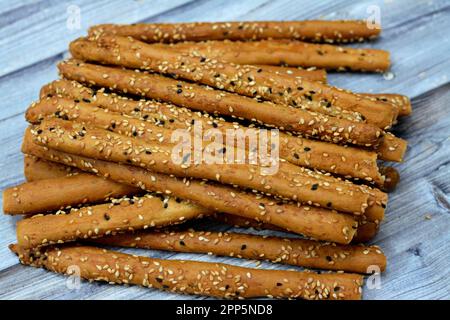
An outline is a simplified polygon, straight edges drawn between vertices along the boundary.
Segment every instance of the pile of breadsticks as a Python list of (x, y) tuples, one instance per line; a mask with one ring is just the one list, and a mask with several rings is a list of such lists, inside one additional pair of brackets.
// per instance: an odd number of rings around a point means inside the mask
[[(382, 50), (354, 48), (334, 45), (376, 38), (381, 30), (369, 28), (364, 21), (294, 21), (112, 25), (100, 25), (90, 28), (88, 37), (76, 39), (69, 45), (72, 58), (57, 65), (62, 78), (42, 87), (39, 100), (26, 110), (26, 119), (30, 124), (25, 133), (22, 148), (24, 154), (26, 183), (5, 190), (3, 196), (5, 214), (25, 216), (17, 224), (17, 244), (10, 246), (24, 264), (70, 275), (77, 266), (81, 278), (117, 283), (133, 284), (183, 293), (229, 298), (252, 298), (361, 299), (364, 274), (384, 271), (387, 259), (379, 247), (363, 245), (375, 236), (384, 217), (389, 192), (400, 179), (393, 167), (381, 166), (381, 161), (401, 162), (407, 142), (389, 132), (398, 119), (411, 113), (409, 98), (396, 94), (355, 93), (328, 85), (325, 70), (384, 72), (390, 67), (389, 53)], [(183, 129), (190, 133), (199, 122), (204, 129), (231, 130), (252, 128), (258, 135), (268, 128), (279, 129), (279, 164), (276, 173), (267, 174), (260, 163), (194, 163), (190, 157), (177, 164), (171, 157), (175, 144), (171, 138), (176, 130)], [(111, 251), (109, 247), (132, 247), (253, 259), (328, 271), (268, 270), (205, 262), (156, 259)], [(244, 232), (249, 227), (291, 232), (287, 238), (262, 236)], [(243, 228), (241, 233), (215, 232), (211, 220)], [(224, 154), (239, 151), (221, 146), (218, 150)], [(250, 153), (246, 143), (240, 151)]]

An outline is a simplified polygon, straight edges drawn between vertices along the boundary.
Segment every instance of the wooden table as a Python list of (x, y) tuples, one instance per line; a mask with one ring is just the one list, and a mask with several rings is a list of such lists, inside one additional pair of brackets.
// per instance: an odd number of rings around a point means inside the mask
[[(383, 274), (381, 289), (364, 290), (364, 299), (450, 299), (450, 58), (450, 1), (414, 1), (403, 0), (337, 1), (256, 0), (246, 1), (223, 0), (215, 1), (172, 0), (168, 1), (93, 1), (89, 0), (71, 1), (17, 1), (1, 0), (0, 5), (0, 135), (2, 150), (0, 164), (0, 183), (1, 189), (23, 182), (23, 157), (19, 150), (25, 126), (24, 111), (31, 102), (37, 99), (41, 86), (57, 77), (55, 64), (66, 56), (69, 41), (85, 34), (88, 26), (98, 23), (113, 22), (117, 23), (234, 20), (356, 19), (368, 17), (373, 4), (380, 7), (383, 36), (375, 43), (365, 43), (360, 46), (388, 49), (391, 53), (393, 65), (390, 75), (333, 73), (329, 78), (333, 85), (362, 92), (393, 92), (405, 94), (413, 98), (414, 115), (400, 121), (395, 133), (410, 141), (405, 163), (396, 165), (401, 175), (401, 182), (396, 191), (391, 194), (386, 220), (374, 242), (382, 247), (388, 258), (388, 270)], [(178, 299), (187, 297), (143, 288), (83, 283), (78, 290), (68, 290), (64, 277), (42, 270), (20, 266), (16, 257), (7, 249), (7, 245), (15, 241), (15, 217), (0, 215), (0, 298), (7, 299)], [(140, 254), (167, 258), (201, 259), (207, 261), (219, 261), (254, 267), (256, 262), (251, 261), (186, 254), (176, 254), (152, 251), (139, 251)], [(68, 6), (76, 4), (81, 12), (81, 29), (68, 28)], [(284, 267), (263, 262), (262, 267), (274, 268)]]

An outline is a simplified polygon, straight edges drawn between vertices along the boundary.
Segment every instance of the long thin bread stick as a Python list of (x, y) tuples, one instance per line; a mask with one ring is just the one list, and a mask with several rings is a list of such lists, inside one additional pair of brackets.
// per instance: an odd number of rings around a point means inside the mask
[(177, 260), (166, 260), (143, 257), (92, 247), (82, 246), (45, 247), (37, 251), (30, 251), (11, 244), (10, 249), (18, 255), (21, 263), (27, 265), (44, 268), (54, 272), (71, 275), (75, 270), (79, 270), (79, 276), (90, 281), (105, 281), (110, 283), (131, 284), (189, 294), (196, 294), (226, 298), (253, 298), (258, 297), (283, 298), (326, 299), (337, 300), (361, 298), (362, 276), (354, 274), (328, 273), (319, 274), (307, 272), (255, 269), (239, 267), (225, 264)]

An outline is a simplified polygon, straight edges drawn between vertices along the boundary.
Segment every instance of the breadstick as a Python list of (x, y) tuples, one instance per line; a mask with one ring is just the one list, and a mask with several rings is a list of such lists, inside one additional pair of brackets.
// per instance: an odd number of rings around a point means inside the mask
[(132, 255), (94, 247), (80, 246), (44, 247), (38, 252), (30, 252), (16, 245), (11, 245), (10, 249), (18, 255), (21, 263), (27, 265), (44, 268), (54, 272), (71, 275), (77, 266), (82, 278), (92, 281), (105, 281), (109, 283), (126, 284), (131, 284), (189, 294), (196, 294), (226, 298), (254, 298), (258, 297), (283, 298), (325, 299), (333, 300), (354, 299), (361, 299), (362, 276), (355, 274), (331, 273), (322, 273), (276, 270), (253, 269), (218, 263), (177, 260), (164, 260)]
[(233, 214), (255, 220), (269, 223), (293, 232), (317, 239), (345, 244), (350, 242), (357, 227), (357, 222), (352, 216), (325, 209), (306, 206), (302, 206), (284, 201), (277, 201), (259, 194), (246, 193), (237, 189), (220, 185), (192, 180), (181, 180), (135, 167), (97, 160), (68, 154), (39, 146), (33, 143), (31, 133), (27, 129), (22, 147), (22, 151), (48, 160), (79, 168), (84, 171), (107, 177), (118, 182), (152, 191), (173, 195), (189, 200), (211, 210)]
[(407, 141), (403, 139), (399, 138), (395, 136), (390, 132), (386, 132), (382, 141), (380, 145), (376, 147), (376, 152), (378, 153), (379, 157), (386, 161), (402, 162), (407, 149)]
[(378, 247), (339, 245), (295, 238), (287, 238), (260, 236), (240, 233), (230, 233), (188, 230), (180, 231), (165, 230), (160, 231), (128, 233), (110, 237), (104, 237), (94, 240), (94, 242), (110, 246), (131, 247), (193, 253), (203, 253), (258, 260), (268, 260), (275, 263), (280, 263), (311, 268), (360, 273), (367, 273), (369, 265), (377, 265), (381, 271), (385, 270), (386, 258)]
[(120, 232), (146, 229), (150, 227), (158, 227), (181, 223), (194, 218), (200, 218), (213, 212), (185, 201), (178, 201), (171, 199), (163, 199), (148, 195), (141, 197), (114, 199), (109, 203), (85, 207), (78, 209), (72, 209), (66, 214), (36, 215), (30, 218), (18, 221), (16, 229), (18, 244), (25, 248), (32, 248), (43, 245), (47, 245), (103, 236)]
[(102, 24), (94, 26), (89, 29), (89, 34), (95, 36), (106, 34), (129, 36), (148, 42), (168, 42), (218, 40), (247, 40), (280, 39), (301, 40), (317, 42), (338, 42), (343, 43), (359, 41), (376, 38), (380, 34), (381, 28), (369, 28), (364, 20), (340, 20), (334, 21), (310, 20), (308, 21), (257, 21), (235, 22), (206, 22), (184, 23), (157, 23), (147, 24), (143, 23), (130, 25)]
[(395, 188), (399, 182), (400, 178), (400, 176), (398, 172), (395, 168), (391, 167), (381, 167), (381, 173), (382, 171), (384, 178), (385, 176), (385, 181), (382, 189), (388, 192), (392, 192)]
[[(277, 231), (282, 231), (286, 232), (286, 230), (273, 225), (274, 224), (259, 222), (254, 220), (239, 216), (230, 214), (220, 213), (215, 214), (207, 217), (212, 219), (235, 227), (248, 228), (254, 228), (259, 230), (263, 230), (265, 229)], [(377, 233), (379, 228), (379, 224), (374, 222), (366, 221), (361, 221), (358, 226), (356, 233), (352, 240), (352, 243), (360, 243), (367, 242), (373, 239)]]
[(298, 66), (307, 68), (314, 67), (332, 70), (370, 71), (381, 72), (387, 70), (390, 65), (389, 52), (383, 50), (360, 48), (341, 47), (327, 44), (314, 44), (296, 41), (276, 40), (262, 40), (264, 41), (244, 42), (220, 41), (194, 42), (183, 42), (171, 45), (159, 44), (152, 45), (153, 47), (185, 53), (200, 55), (204, 57), (226, 61), (232, 63), (244, 65), (279, 65)]
[(361, 95), (372, 97), (380, 101), (387, 102), (397, 105), (399, 110), (399, 116), (407, 116), (411, 114), (412, 112), (412, 108), (410, 100), (407, 96), (396, 94), (383, 93), (377, 94), (368, 93), (364, 93)]
[[(183, 121), (184, 117), (176, 122), (166, 121), (171, 125), (166, 129), (161, 127), (161, 122), (167, 120), (158, 120), (155, 124), (147, 118), (153, 118), (151, 113), (145, 120), (141, 111), (140, 117), (135, 114), (138, 107), (134, 107), (134, 113), (130, 110), (126, 113), (131, 116), (123, 116), (108, 109), (109, 105), (115, 110), (120, 110), (114, 102), (107, 104), (103, 101), (100, 106), (105, 109), (98, 109), (96, 101), (84, 98), (87, 102), (82, 101), (78, 98), (72, 99), (53, 97), (47, 97), (31, 105), (26, 114), (27, 122), (36, 123), (50, 115), (60, 118), (84, 122), (119, 133), (166, 144), (170, 142), (171, 137), (174, 132), (170, 127), (187, 129), (192, 132), (192, 122), (204, 124), (208, 129), (218, 128), (225, 136), (228, 129), (241, 128), (237, 125), (220, 121), (214, 122), (205, 121), (202, 116), (192, 114), (191, 122)], [(279, 138), (279, 157), (294, 164), (337, 174), (346, 178), (356, 178), (380, 186), (384, 186), (384, 177), (380, 174), (376, 161), (376, 154), (365, 151), (322, 142), (310, 141), (297, 137), (293, 137), (282, 133)], [(247, 153), (250, 146), (246, 145)], [(130, 103), (129, 108), (134, 106)], [(255, 129), (258, 137), (259, 132)], [(102, 100), (107, 100), (107, 96)]]
[(359, 215), (365, 212), (371, 194), (365, 186), (359, 186), (328, 176), (310, 171), (310, 170), (287, 163), (279, 162), (277, 170), (271, 174), (264, 173), (264, 167), (254, 164), (227, 163), (221, 164), (195, 163), (189, 159), (180, 164), (173, 162), (171, 156), (173, 148), (123, 136), (103, 129), (91, 128), (83, 124), (55, 119), (49, 119), (43, 121), (40, 125), (36, 125), (32, 132), (37, 143), (57, 150), (101, 160), (130, 164), (134, 166), (146, 168), (151, 171), (183, 177), (191, 177), (240, 186), (314, 205)]
[(380, 128), (389, 128), (396, 119), (398, 111), (396, 106), (364, 97), (317, 82), (285, 75), (276, 74), (262, 70), (250, 65), (238, 65), (191, 54), (181, 54), (174, 51), (161, 49), (130, 38), (106, 36), (93, 41), (81, 38), (74, 41), (70, 44), (70, 51), (74, 58), (83, 60), (153, 71), (158, 73), (175, 75), (183, 79), (201, 83), (213, 87), (251, 97), (260, 97), (278, 104), (289, 105), (328, 115), (343, 117), (351, 116), (351, 120), (359, 122), (361, 118)]
[(55, 178), (64, 177), (77, 174), (80, 172), (78, 169), (47, 161), (34, 156), (25, 154), (24, 157), (24, 174), (27, 181), (29, 182), (46, 179), (50, 179)]
[(258, 102), (253, 99), (221, 91), (211, 90), (201, 86), (150, 74), (146, 74), (129, 70), (125, 70), (82, 63), (78, 61), (70, 61), (59, 64), (59, 69), (63, 76), (68, 79), (103, 87), (111, 88), (115, 91), (126, 92), (173, 103), (180, 106), (216, 114), (239, 117), (250, 120), (257, 120), (262, 123), (278, 127), (284, 130), (299, 132), (311, 137), (316, 137), (322, 140), (337, 143), (346, 143), (363, 145), (369, 147), (378, 144), (382, 131), (370, 124), (352, 122), (347, 120), (309, 112), (301, 109), (263, 102)]
[(141, 192), (136, 188), (103, 179), (93, 179), (89, 174), (77, 174), (77, 175), (27, 182), (17, 186), (5, 189), (3, 193), (3, 209), (6, 214), (16, 215), (19, 214), (43, 213), (49, 211), (62, 209), (68, 206), (74, 206), (89, 203), (97, 203), (113, 198), (131, 194), (137, 194)]

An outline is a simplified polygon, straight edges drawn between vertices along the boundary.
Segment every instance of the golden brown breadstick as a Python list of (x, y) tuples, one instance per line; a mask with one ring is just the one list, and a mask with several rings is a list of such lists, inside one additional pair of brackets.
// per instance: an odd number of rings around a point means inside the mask
[(382, 93), (377, 94), (369, 93), (364, 93), (360, 95), (373, 97), (378, 100), (380, 101), (387, 102), (397, 105), (399, 109), (399, 111), (398, 115), (401, 116), (407, 116), (411, 114), (412, 112), (412, 108), (410, 100), (407, 96), (402, 95), (398, 94)]
[(370, 71), (381, 72), (387, 70), (390, 65), (389, 52), (383, 50), (360, 48), (341, 47), (327, 44), (314, 44), (296, 41), (280, 40), (264, 40), (262, 41), (243, 42), (229, 41), (185, 42), (170, 45), (160, 44), (152, 45), (158, 48), (174, 50), (183, 53), (187, 53), (243, 65), (279, 65), (298, 66), (307, 68), (312, 67), (335, 70)]
[(61, 73), (65, 78), (103, 87), (110, 88), (115, 91), (124, 92), (170, 102), (180, 106), (216, 114), (220, 114), (252, 120), (278, 127), (283, 130), (299, 132), (309, 136), (336, 143), (346, 143), (363, 145), (370, 147), (378, 144), (382, 134), (381, 130), (369, 124), (353, 122), (343, 119), (313, 113), (297, 108), (263, 102), (234, 94), (208, 89), (204, 87), (156, 75), (89, 64), (71, 60), (58, 65)]
[(265, 167), (255, 164), (226, 163), (222, 164), (201, 162), (195, 164), (191, 158), (180, 164), (173, 162), (172, 157), (173, 150), (171, 146), (160, 145), (120, 135), (103, 129), (91, 128), (84, 124), (56, 119), (46, 119), (31, 131), (36, 143), (64, 152), (85, 156), (91, 158), (128, 164), (145, 168), (152, 171), (182, 177), (190, 177), (209, 180), (243, 187), (309, 204), (326, 208), (330, 208), (359, 215), (365, 212), (371, 193), (364, 185), (360, 186), (284, 162), (279, 162), (278, 167), (269, 174), (264, 171)]
[(119, 197), (130, 194), (135, 194), (139, 193), (139, 189), (103, 179), (92, 179), (90, 175), (82, 173), (77, 175), (27, 182), (17, 186), (5, 189), (3, 193), (3, 209), (6, 214), (14, 215), (19, 214), (44, 213), (48, 211), (63, 209), (68, 206), (73, 206), (90, 203), (96, 203), (106, 201), (111, 198)]
[(89, 34), (95, 36), (103, 34), (111, 34), (129, 36), (148, 42), (169, 42), (215, 40), (250, 40), (273, 39), (290, 39), (320, 42), (340, 42), (344, 43), (377, 38), (382, 28), (369, 28), (365, 20), (340, 20), (334, 21), (310, 20), (308, 21), (257, 21), (235, 22), (212, 22), (178, 23), (157, 23), (147, 24), (143, 23), (130, 25), (102, 24), (94, 26), (89, 29)]
[[(269, 223), (260, 222), (240, 216), (230, 214), (222, 213), (217, 213), (207, 217), (212, 219), (235, 227), (248, 228), (254, 228), (260, 230), (264, 229), (278, 231), (286, 232), (286, 230)], [(373, 239), (377, 233), (379, 228), (379, 224), (374, 222), (366, 221), (361, 221), (358, 226), (356, 233), (352, 240), (352, 243), (360, 243), (367, 242)]]
[(24, 157), (24, 174), (27, 181), (29, 182), (46, 179), (50, 179), (55, 178), (64, 177), (77, 174), (80, 172), (78, 169), (51, 162), (38, 158), (34, 156), (25, 154)]
[[(92, 98), (83, 100), (92, 102), (84, 102), (80, 98), (72, 99), (53, 97), (46, 97), (31, 105), (26, 113), (26, 120), (32, 123), (37, 123), (46, 116), (51, 116), (88, 123), (118, 133), (139, 138), (143, 138), (149, 141), (170, 144), (171, 137), (174, 132), (171, 128), (177, 127), (187, 129), (192, 133), (192, 122), (204, 124), (206, 128), (220, 130), (225, 137), (227, 129), (248, 128), (221, 121), (213, 122), (205, 121), (203, 116), (191, 114), (191, 122), (180, 119), (176, 122), (167, 121), (170, 125), (164, 128), (166, 120), (158, 118), (157, 122), (148, 119), (153, 117), (155, 113), (148, 113), (136, 115), (137, 108), (135, 101), (126, 99), (128, 112), (126, 116), (110, 111), (109, 104), (115, 110), (121, 111), (114, 102), (119, 99), (109, 98), (115, 101), (107, 101), (109, 96), (104, 97), (102, 102), (98, 102)], [(346, 178), (353, 178), (374, 183), (379, 186), (384, 186), (384, 178), (377, 169), (376, 154), (362, 150), (321, 142), (304, 140), (300, 138), (281, 133), (279, 139), (279, 155), (281, 159), (287, 160), (291, 163), (340, 175)], [(255, 130), (255, 134), (259, 135), (259, 131)], [(95, 108), (98, 104), (102, 109)], [(246, 145), (247, 153), (250, 146)], [(142, 117), (148, 115), (147, 120)], [(129, 108), (134, 107), (134, 112)], [(189, 115), (186, 111), (182, 114)], [(47, 96), (49, 91), (45, 90)]]
[(202, 207), (191, 204), (185, 201), (178, 201), (174, 199), (163, 199), (149, 195), (141, 197), (114, 199), (109, 203), (85, 207), (78, 209), (72, 209), (66, 214), (36, 215), (30, 218), (18, 221), (16, 229), (18, 244), (25, 248), (32, 248), (43, 245), (47, 245), (103, 236), (120, 232), (146, 229), (150, 227), (158, 227), (181, 223), (194, 218), (199, 218), (214, 213)]
[(185, 179), (181, 180), (135, 167), (81, 157), (41, 147), (33, 143), (30, 131), (27, 129), (22, 147), (23, 152), (37, 156), (41, 158), (71, 166), (129, 185), (135, 186), (148, 190), (176, 196), (189, 200), (211, 210), (228, 213), (272, 224), (293, 232), (317, 239), (345, 244), (350, 242), (357, 227), (357, 222), (352, 216), (325, 209), (307, 206), (302, 206), (284, 201), (277, 201), (259, 194), (251, 193), (246, 193), (237, 189), (221, 185)]
[(362, 119), (381, 128), (389, 128), (396, 119), (398, 112), (398, 107), (392, 104), (365, 97), (321, 83), (301, 78), (267, 72), (251, 65), (238, 65), (187, 53), (180, 53), (167, 49), (158, 48), (130, 38), (106, 36), (98, 38), (97, 42), (82, 38), (73, 41), (70, 45), (70, 50), (73, 56), (78, 59), (152, 71), (164, 74), (174, 75), (187, 80), (201, 83), (213, 87), (251, 97), (262, 98), (279, 104), (288, 105), (324, 114), (348, 118), (359, 123)]
[(99, 248), (84, 246), (64, 246), (57, 248), (52, 246), (41, 248), (38, 252), (28, 251), (16, 245), (11, 245), (10, 249), (18, 255), (22, 264), (45, 268), (51, 271), (71, 275), (76, 267), (80, 272), (78, 276), (91, 281), (105, 281), (111, 283), (140, 285), (145, 287), (163, 289), (181, 293), (196, 294), (226, 298), (252, 298), (265, 296), (271, 298), (292, 298), (341, 300), (346, 299), (361, 299), (362, 276), (354, 274), (332, 273), (322, 273), (274, 270), (253, 269), (218, 263), (176, 260), (164, 260), (132, 255)]
[(388, 192), (392, 192), (400, 181), (400, 177), (399, 173), (395, 168), (391, 167), (381, 167), (380, 169), (383, 174), (384, 178), (385, 176), (385, 181), (383, 186), (382, 189)]
[(386, 258), (378, 247), (339, 245), (301, 239), (260, 236), (241, 233), (237, 233), (184, 230), (179, 231), (165, 230), (160, 231), (128, 233), (110, 237), (104, 237), (94, 240), (94, 242), (112, 246), (165, 250), (180, 252), (203, 253), (259, 260), (268, 260), (273, 262), (319, 269), (323, 269), (361, 273), (367, 273), (370, 265), (378, 266), (384, 272), (386, 265)]
[(376, 151), (379, 155), (379, 157), (386, 161), (402, 162), (407, 149), (407, 141), (403, 139), (399, 138), (395, 136), (390, 132), (386, 132), (382, 141), (380, 145), (376, 147)]

